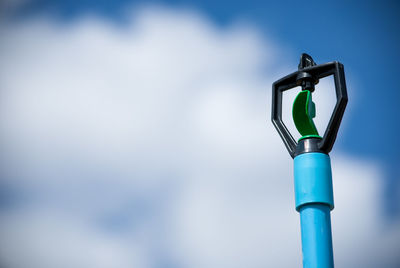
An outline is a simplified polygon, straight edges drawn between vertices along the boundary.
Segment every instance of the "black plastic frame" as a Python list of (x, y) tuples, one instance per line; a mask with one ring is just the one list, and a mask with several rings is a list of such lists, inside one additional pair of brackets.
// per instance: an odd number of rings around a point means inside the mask
[(307, 67), (282, 78), (273, 83), (272, 88), (272, 109), (271, 120), (277, 130), (292, 158), (296, 157), (296, 148), (298, 144), (290, 133), (282, 120), (282, 96), (284, 91), (291, 89), (300, 85), (302, 77), (312, 77), (313, 83), (317, 84), (319, 79), (332, 75), (334, 76), (335, 89), (337, 101), (331, 117), (322, 139), (318, 143), (318, 149), (327, 154), (332, 150), (343, 115), (348, 101), (347, 91), (344, 72), (344, 68), (342, 64), (336, 61), (328, 63)]

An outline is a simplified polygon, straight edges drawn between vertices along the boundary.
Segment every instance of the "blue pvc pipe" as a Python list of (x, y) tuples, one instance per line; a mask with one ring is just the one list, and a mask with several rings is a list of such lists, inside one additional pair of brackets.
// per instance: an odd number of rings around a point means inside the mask
[(333, 268), (333, 255), (332, 244), (331, 229), (330, 210), (329, 206), (321, 204), (308, 204), (310, 205), (305, 205), (300, 208), (301, 233), (302, 237), (303, 267), (312, 268), (316, 267)]
[(334, 206), (333, 200), (332, 177), (331, 172), (330, 159), (327, 154), (319, 153), (305, 153), (295, 157), (294, 162), (295, 194), (296, 210), (300, 212), (303, 261), (303, 268), (333, 268), (333, 257), (331, 227), (330, 212)]

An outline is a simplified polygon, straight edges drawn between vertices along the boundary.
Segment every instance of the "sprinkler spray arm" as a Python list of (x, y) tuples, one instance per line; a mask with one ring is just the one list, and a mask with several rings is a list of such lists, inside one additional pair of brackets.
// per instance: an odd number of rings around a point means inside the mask
[[(309, 55), (305, 53), (301, 55), (298, 71), (284, 77), (273, 83), (272, 88), (272, 121), (283, 141), (292, 158), (299, 154), (310, 151), (321, 152), (328, 154), (331, 150), (335, 141), (337, 134), (343, 115), (348, 99), (343, 65), (336, 61), (323, 64), (317, 65)], [(331, 75), (335, 76), (334, 77), (335, 88), (337, 101), (326, 130), (322, 138), (315, 137), (303, 138), (297, 143), (285, 125), (282, 120), (282, 96), (284, 91), (300, 86), (303, 91), (308, 91), (311, 93), (315, 90), (315, 86), (320, 81), (318, 80)]]

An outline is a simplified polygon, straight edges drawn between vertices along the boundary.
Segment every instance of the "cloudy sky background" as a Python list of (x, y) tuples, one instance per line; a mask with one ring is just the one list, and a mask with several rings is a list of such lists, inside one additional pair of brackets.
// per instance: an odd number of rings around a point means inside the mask
[[(399, 56), (394, 43), (399, 37), (393, 34), (398, 23), (393, 17), (399, 9), (389, 2), (378, 5), (368, 2), (357, 9), (351, 4), (337, 12), (337, 7), (316, 7), (314, 20), (333, 18), (334, 29), (326, 20), (303, 32), (308, 38), (300, 38), (298, 12), (308, 10), (304, 7), (265, 6), (252, 3), (245, 7), (235, 3), (224, 9), (223, 4), (169, 3), (144, 5), (122, 1), (97, 3), (90, 1), (7, 1), (2, 3), (0, 51), (0, 126), (1, 132), (0, 267), (118, 267), (301, 267), (299, 216), (294, 209), (292, 161), (269, 120), (272, 82), (296, 69), (300, 52), (309, 52), (318, 63), (334, 60), (344, 62), (350, 99), (338, 140), (332, 153), (335, 205), (332, 215), (334, 252), (336, 267), (398, 267), (400, 263), (399, 175), (397, 164), (398, 140), (382, 143), (382, 132), (397, 133), (397, 96), (395, 73)], [(322, 81), (315, 94), (318, 128), (324, 129), (334, 103), (332, 80)], [(290, 117), (290, 104), (297, 92), (285, 94), (286, 121), (294, 133)], [(290, 23), (277, 20), (286, 9)], [(346, 13), (354, 15), (343, 22)], [(305, 24), (312, 19), (305, 15)]]

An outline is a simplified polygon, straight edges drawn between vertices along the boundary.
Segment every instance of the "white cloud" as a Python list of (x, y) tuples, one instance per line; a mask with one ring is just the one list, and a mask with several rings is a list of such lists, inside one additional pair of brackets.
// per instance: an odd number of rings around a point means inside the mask
[[(240, 25), (221, 30), (195, 12), (152, 9), (138, 11), (128, 27), (120, 29), (94, 18), (89, 18), (67, 26), (57, 26), (45, 18), (29, 21), (24, 24), (2, 26), (0, 48), (0, 126), (3, 134), (1, 158), (4, 183), (26, 194), (15, 211), (2, 213), (0, 233), (7, 235), (0, 243), (0, 257), (11, 267), (154, 267), (161, 264), (188, 267), (299, 267), (301, 263), (299, 220), (294, 208), (292, 177), (292, 162), (269, 120), (271, 83), (278, 77), (267, 76), (261, 69), (288, 69), (276, 60), (274, 55), (280, 53), (273, 42), (265, 39), (251, 27)], [(379, 192), (381, 172), (376, 164), (334, 154), (333, 159), (336, 209), (332, 212), (336, 263), (345, 267), (375, 267), (382, 263), (388, 268), (399, 264), (395, 253), (400, 249), (398, 228), (384, 225), (379, 214)], [(320, 107), (325, 107), (327, 93), (322, 93)]]
[(9, 214), (3, 215), (1, 225), (0, 231), (3, 241), (0, 246), (2, 267), (30, 267), (34, 268), (47, 267), (58, 267), (62, 268), (75, 267), (98, 267), (104, 268), (145, 267), (148, 265), (143, 257), (144, 255), (141, 251), (141, 246), (114, 239), (95, 230), (90, 226), (86, 226), (70, 217), (64, 218), (65, 217), (54, 212), (52, 214), (44, 213), (24, 213), (24, 215), (18, 215)]

